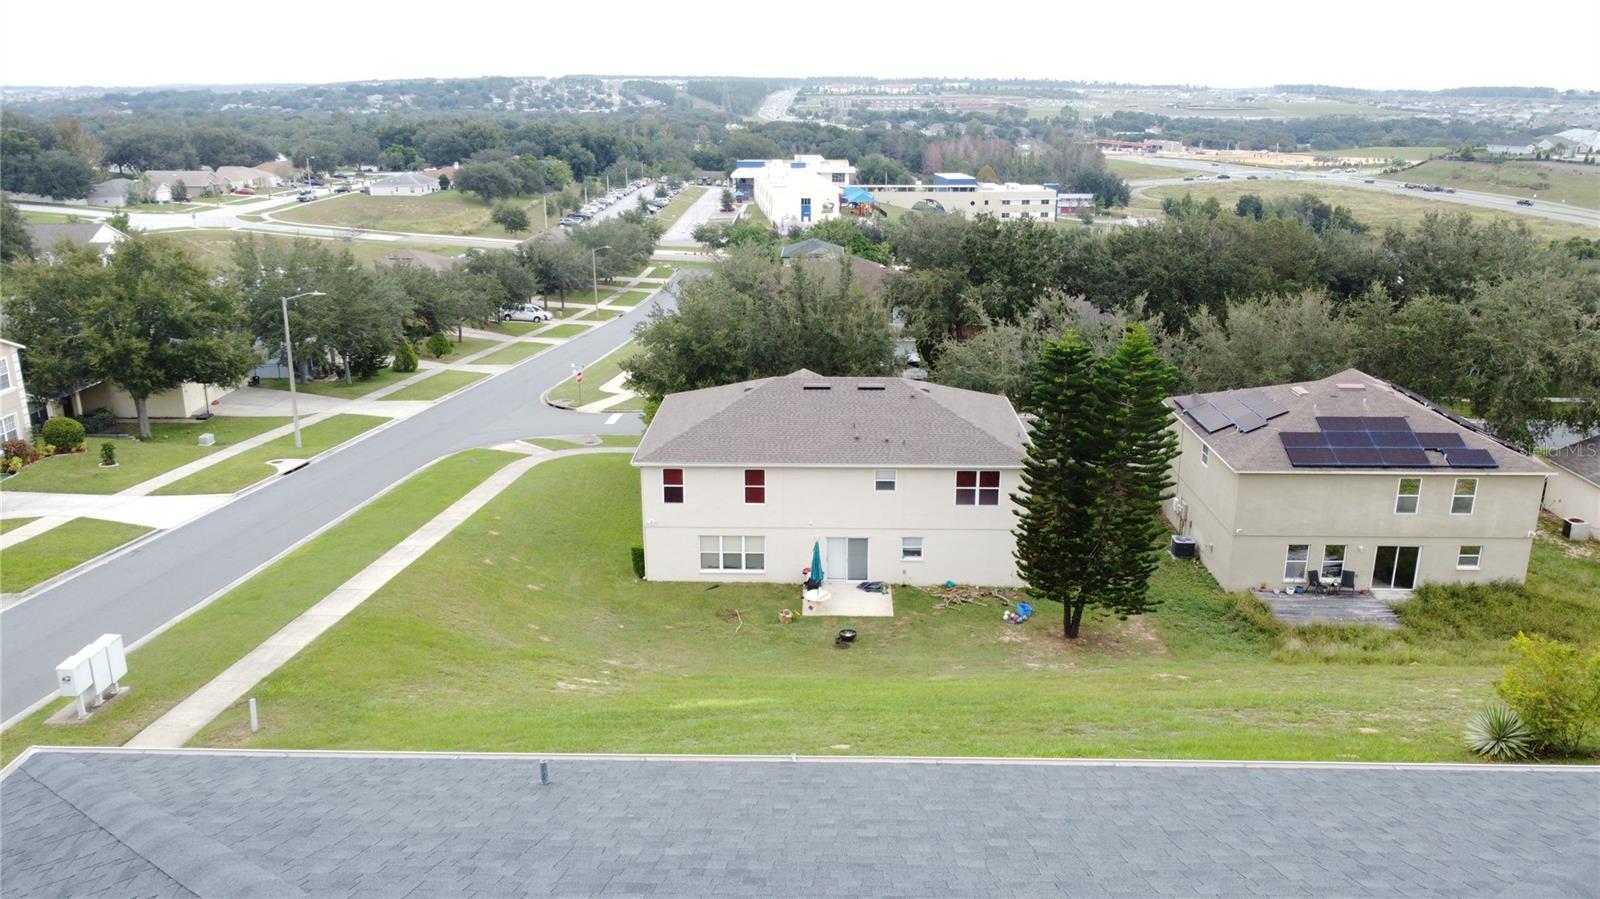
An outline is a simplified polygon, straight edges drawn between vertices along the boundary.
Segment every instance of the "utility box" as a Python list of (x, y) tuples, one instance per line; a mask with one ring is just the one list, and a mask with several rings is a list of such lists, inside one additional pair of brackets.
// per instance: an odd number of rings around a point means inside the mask
[(56, 670), (59, 694), (74, 699), (78, 716), (85, 717), (90, 708), (115, 695), (120, 691), (120, 681), (128, 672), (122, 637), (116, 634), (105, 634), (78, 652), (59, 663)]
[(56, 670), (60, 695), (74, 699), (78, 717), (85, 717), (88, 711), (85, 702), (85, 695), (93, 689), (93, 677), (90, 654), (86, 648), (59, 663)]
[(126, 657), (121, 636), (116, 634), (104, 634), (87, 648), (93, 659), (92, 670), (95, 677), (94, 686), (97, 693), (114, 695), (119, 688), (119, 682), (127, 673)]
[(1576, 517), (1570, 517), (1563, 520), (1562, 530), (1564, 537), (1574, 541), (1582, 541), (1588, 539), (1590, 535), (1590, 525), (1586, 520)]
[(216, 441), (213, 433), (207, 432), (199, 435), (197, 439), (197, 445), (201, 447), (207, 447), (214, 446)]

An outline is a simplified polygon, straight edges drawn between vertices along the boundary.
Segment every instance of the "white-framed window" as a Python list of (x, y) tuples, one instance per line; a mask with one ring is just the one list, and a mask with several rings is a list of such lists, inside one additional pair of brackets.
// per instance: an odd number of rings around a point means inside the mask
[(892, 492), (896, 490), (896, 474), (895, 470), (876, 470), (874, 474), (874, 489), (878, 492)]
[(711, 536), (703, 535), (699, 538), (700, 566), (701, 571), (765, 571), (764, 537), (731, 535)]
[(10, 370), (10, 359), (0, 355), (0, 391), (8, 390), (12, 388), (13, 382)]
[(905, 561), (921, 561), (924, 557), (924, 537), (903, 537), (901, 541), (901, 559)]
[(1346, 548), (1344, 545), (1325, 545), (1321, 565), (1321, 576), (1324, 580), (1337, 581), (1343, 573)]
[(18, 420), (17, 415), (13, 413), (0, 418), (0, 440), (8, 441), (18, 439), (21, 435), (18, 426)]
[(1288, 545), (1284, 571), (1284, 581), (1300, 582), (1305, 580), (1309, 549), (1309, 545)]
[(1202, 442), (1202, 445), (1200, 455), (1200, 464), (1204, 467), (1209, 467), (1210, 451), (1209, 446)]
[(1482, 550), (1482, 545), (1461, 545), (1458, 550), (1457, 569), (1478, 570), (1481, 562)]
[(1419, 511), (1421, 483), (1421, 478), (1400, 478), (1398, 485), (1394, 511), (1396, 515), (1405, 514), (1415, 514)]
[(1475, 508), (1476, 489), (1478, 484), (1478, 478), (1457, 478), (1455, 482), (1453, 492), (1451, 510), (1451, 515), (1472, 515)]
[(984, 505), (998, 505), (999, 501), (1000, 473), (996, 470), (991, 471), (956, 471), (956, 506)]
[(1003, 219), (1008, 219), (1011, 217), (1011, 213), (1007, 212), (1002, 212), (1000, 217)]

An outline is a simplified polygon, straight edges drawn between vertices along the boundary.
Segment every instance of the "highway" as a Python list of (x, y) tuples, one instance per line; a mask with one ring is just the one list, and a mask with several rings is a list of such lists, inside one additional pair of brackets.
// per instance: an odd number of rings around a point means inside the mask
[(289, 475), (278, 477), (209, 514), (162, 533), (126, 552), (0, 612), (0, 721), (8, 721), (55, 690), (55, 664), (103, 633), (119, 633), (131, 644), (431, 461), (457, 451), (526, 437), (584, 433), (639, 433), (643, 428), (638, 414), (623, 414), (615, 424), (607, 425), (608, 416), (562, 411), (540, 403), (541, 394), (570, 376), (570, 364), (591, 364), (630, 339), (634, 326), (658, 303), (672, 301), (662, 292), (619, 318), (476, 384), (414, 416), (395, 421)]
[[(1335, 174), (1324, 172), (1303, 172), (1257, 166), (1160, 156), (1151, 158), (1114, 156), (1199, 173), (1213, 177), (1225, 173), (1235, 180), (1245, 179), (1252, 175), (1264, 180), (1304, 182), (1310, 188), (1316, 185), (1374, 191), (1521, 215), (1525, 215), (1600, 228), (1600, 211), (1535, 200), (1533, 206), (1518, 206), (1516, 197), (1462, 190), (1453, 193), (1435, 192), (1429, 193), (1403, 188), (1403, 182), (1391, 181), (1362, 174)], [(1138, 179), (1129, 182), (1136, 189), (1168, 185), (1186, 185), (1183, 175), (1170, 178)]]

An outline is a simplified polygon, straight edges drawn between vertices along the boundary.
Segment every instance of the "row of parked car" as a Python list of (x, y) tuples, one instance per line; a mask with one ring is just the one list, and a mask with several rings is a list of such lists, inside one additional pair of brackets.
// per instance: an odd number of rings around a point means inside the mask
[(620, 202), (634, 191), (647, 186), (650, 182), (646, 179), (636, 179), (628, 184), (614, 189), (605, 195), (592, 199), (579, 210), (562, 218), (559, 223), (563, 227), (573, 227), (585, 223), (606, 209)]

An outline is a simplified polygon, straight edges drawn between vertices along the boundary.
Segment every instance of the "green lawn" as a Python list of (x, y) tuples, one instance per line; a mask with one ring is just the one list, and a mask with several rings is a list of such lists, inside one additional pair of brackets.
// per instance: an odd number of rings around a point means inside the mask
[(568, 338), (588, 333), (591, 329), (585, 326), (577, 324), (563, 324), (554, 326), (538, 332), (538, 336), (552, 338)]
[[(582, 398), (587, 403), (606, 396), (597, 389), (622, 372), (626, 362), (637, 350), (637, 344), (630, 342), (605, 357), (585, 367)], [(549, 392), (547, 399), (554, 401), (564, 401), (575, 406), (579, 404), (579, 385), (572, 378), (568, 378)], [(644, 407), (644, 397), (636, 396), (609, 408), (613, 411), (642, 411)]]
[(1446, 160), (1433, 160), (1396, 174), (1384, 176), (1387, 180), (1433, 184), (1480, 192), (1535, 199), (1540, 203), (1563, 204), (1600, 210), (1600, 167), (1539, 161), (1469, 162)]
[(1344, 158), (1379, 158), (1387, 160), (1398, 159), (1410, 161), (1419, 161), (1448, 152), (1450, 148), (1439, 146), (1424, 147), (1404, 146), (1368, 146), (1330, 151), (1317, 151), (1317, 155), (1334, 156)]
[(1481, 223), (1496, 220), (1523, 223), (1535, 237), (1547, 240), (1563, 240), (1575, 236), (1593, 238), (1595, 229), (1578, 224), (1561, 222), (1530, 215), (1487, 211), (1456, 203), (1430, 199), (1423, 195), (1399, 195), (1312, 182), (1275, 179), (1251, 181), (1238, 177), (1226, 182), (1211, 181), (1152, 187), (1136, 193), (1129, 209), (1137, 214), (1159, 214), (1160, 197), (1177, 198), (1189, 193), (1201, 201), (1214, 196), (1230, 214), (1239, 196), (1253, 193), (1265, 199), (1311, 193), (1329, 203), (1348, 207), (1358, 220), (1380, 235), (1389, 224), (1412, 226), (1430, 211), (1454, 215), (1463, 212)]
[(0, 593), (19, 593), (153, 530), (149, 527), (88, 518), (76, 518), (57, 527), (12, 546), (4, 551), (4, 559), (0, 569)]
[[(342, 195), (274, 213), (273, 218), (282, 222), (390, 231), (513, 239), (527, 236), (530, 232), (509, 234), (500, 226), (490, 221), (491, 207), (475, 196), (451, 189), (418, 196), (375, 197), (359, 193)], [(537, 198), (523, 197), (511, 202), (526, 208), (535, 232), (541, 227), (541, 216)], [(548, 222), (553, 228), (560, 216), (552, 210)]]
[(67, 213), (39, 212), (22, 210), (21, 215), (23, 222), (36, 223), (61, 223), (84, 222), (94, 220), (92, 217)]
[[(473, 450), (453, 456), (426, 468), (364, 508), (130, 654), (127, 684), (134, 688), (82, 724), (49, 727), (44, 720), (70, 701), (61, 699), (20, 722), (5, 733), (0, 755), (6, 762), (32, 744), (120, 745), (365, 567), (517, 456), (497, 451)], [(275, 712), (263, 705), (263, 716), (270, 722)]]
[[(165, 236), (183, 243), (200, 262), (215, 271), (232, 268), (234, 246), (245, 232), (259, 242), (287, 245), (296, 239), (315, 240), (337, 250), (347, 250), (360, 263), (371, 266), (383, 257), (402, 249), (418, 249), (446, 255), (460, 255), (466, 251), (465, 247), (409, 242), (389, 242), (307, 237), (298, 238), (279, 234), (217, 230), (175, 230), (160, 232)], [(240, 216), (259, 221), (261, 216)]]
[(692, 204), (711, 188), (700, 186), (690, 186), (685, 188), (655, 215), (655, 219), (664, 229), (669, 228), (683, 215)]
[(508, 321), (497, 323), (491, 326), (489, 330), (501, 332), (511, 336), (523, 336), (544, 326), (542, 323)]
[[(152, 438), (145, 441), (88, 437), (83, 453), (48, 458), (29, 466), (17, 475), (0, 483), (0, 490), (101, 494), (115, 493), (195, 460), (289, 422), (288, 418), (217, 416), (205, 421), (151, 422)], [(99, 468), (101, 443), (110, 442), (116, 447), (117, 468)], [(216, 439), (216, 446), (202, 448), (195, 443), (201, 433), (212, 433)], [(124, 431), (133, 426), (124, 424)]]
[(611, 309), (600, 307), (589, 311), (582, 316), (585, 320), (596, 321), (603, 321), (618, 317), (623, 314), (623, 310)]
[[(382, 388), (415, 376), (416, 372), (399, 373), (385, 367), (380, 369), (370, 378), (364, 380), (356, 379), (348, 384), (341, 378), (330, 378), (308, 382), (296, 380), (296, 390), (300, 392), (344, 399), (356, 399)], [(288, 380), (279, 378), (262, 378), (259, 387), (288, 391)]]
[(385, 400), (399, 401), (416, 400), (435, 400), (488, 376), (482, 373), (462, 371), (446, 370), (430, 376), (410, 386), (381, 398)]
[(7, 532), (38, 519), (34, 517), (18, 517), (12, 518), (0, 519), (0, 535)]
[(476, 364), (509, 365), (531, 357), (549, 348), (551, 344), (521, 342), (512, 344), (476, 360)]
[(1181, 177), (1188, 173), (1184, 169), (1160, 164), (1158, 160), (1133, 159), (1120, 156), (1106, 156), (1106, 168), (1113, 174), (1129, 180)]
[[(1123, 622), (1097, 616), (1071, 644), (1059, 636), (1059, 609), (1047, 606), (1028, 627), (1005, 625), (995, 602), (941, 610), (924, 591), (901, 587), (893, 619), (802, 618), (780, 625), (777, 612), (797, 605), (796, 585), (640, 582), (631, 571), (628, 548), (640, 543), (639, 480), (625, 453), (556, 459), (539, 465), (254, 691), (265, 711), (262, 732), (250, 735), (242, 705), (225, 712), (192, 742), (197, 745), (347, 749), (1058, 756), (1470, 761), (1459, 740), (1462, 724), (1491, 694), (1501, 656), (1408, 663), (1296, 663), (1273, 660), (1287, 630), (1251, 614), (1242, 596), (1223, 594), (1199, 564), (1163, 561), (1152, 586), (1161, 610)], [(833, 648), (833, 634), (846, 626), (861, 634), (849, 652)]]
[(419, 348), (419, 356), (428, 360), (437, 361), (448, 363), (460, 361), (466, 357), (485, 350), (497, 345), (500, 341), (487, 338), (467, 337), (459, 341), (453, 341), (452, 350), (448, 353), (436, 360), (432, 355)]
[(273, 475), (276, 469), (267, 464), (267, 460), (287, 458), (308, 459), (389, 420), (383, 417), (351, 414), (338, 414), (302, 428), (302, 447), (294, 447), (292, 434), (284, 436), (198, 471), (176, 482), (156, 490), (154, 495), (174, 495), (228, 493), (235, 492)]

